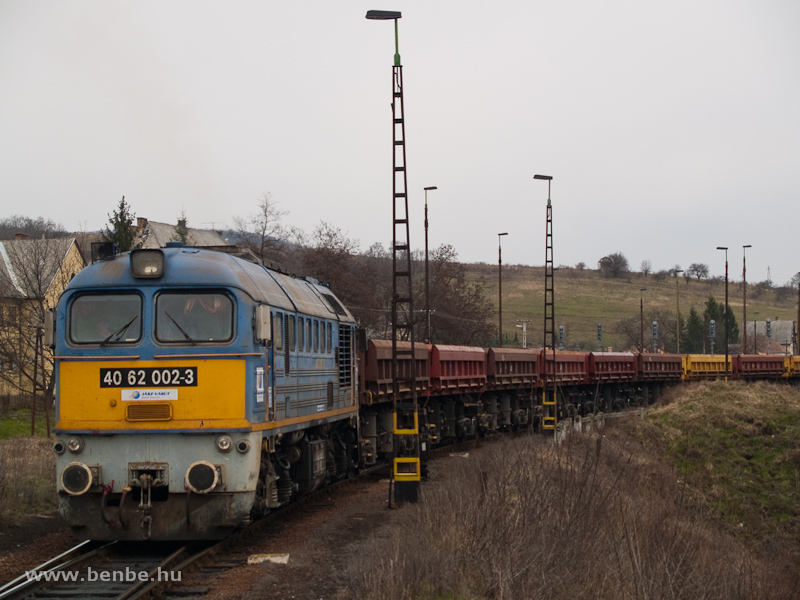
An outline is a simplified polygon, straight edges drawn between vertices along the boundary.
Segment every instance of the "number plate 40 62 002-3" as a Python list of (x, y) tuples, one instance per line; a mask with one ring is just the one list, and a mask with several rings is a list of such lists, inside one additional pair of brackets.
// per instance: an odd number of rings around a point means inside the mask
[(197, 386), (197, 367), (150, 367), (146, 368), (118, 368), (114, 369), (100, 368), (100, 388), (141, 387), (174, 387)]

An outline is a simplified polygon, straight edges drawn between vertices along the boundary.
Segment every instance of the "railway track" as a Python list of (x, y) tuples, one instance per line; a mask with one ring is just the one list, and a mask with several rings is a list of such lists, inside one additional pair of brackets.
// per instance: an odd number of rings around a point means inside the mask
[(208, 544), (197, 543), (188, 545), (162, 544), (156, 546), (145, 543), (100, 543), (87, 541), (81, 543), (64, 553), (32, 569), (0, 588), (0, 600), (16, 600), (26, 598), (83, 598), (125, 600), (141, 598), (164, 584), (173, 583), (183, 567), (199, 559), (212, 547)]
[(210, 576), (240, 564), (246, 559), (218, 559), (217, 555), (226, 554), (263, 531), (277, 520), (299, 510), (313, 510), (321, 501), (321, 497), (365, 478), (377, 476), (388, 469), (386, 464), (362, 471), (358, 476), (335, 482), (290, 504), (235, 532), (227, 538), (218, 542), (179, 544), (141, 542), (135, 543), (85, 541), (37, 566), (33, 567), (0, 588), (0, 600), (47, 599), (68, 598), (72, 600), (83, 598), (118, 600), (137, 600), (142, 598), (199, 595), (205, 593), (205, 589), (181, 589), (182, 575), (201, 568)]

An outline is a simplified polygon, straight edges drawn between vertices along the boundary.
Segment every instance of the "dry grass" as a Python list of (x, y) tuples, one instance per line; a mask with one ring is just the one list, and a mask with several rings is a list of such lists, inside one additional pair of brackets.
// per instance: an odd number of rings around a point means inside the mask
[(403, 508), (403, 518), (352, 562), (350, 596), (368, 599), (417, 600), (636, 598), (784, 599), (800, 597), (797, 563), (759, 558), (741, 543), (685, 507), (686, 489), (670, 466), (641, 454), (641, 445), (631, 438), (572, 436), (561, 447), (542, 437), (528, 437), (492, 445), (465, 459), (450, 459), (435, 480), (423, 486), (423, 502)]
[(52, 512), (56, 509), (55, 458), (50, 440), (38, 438), (16, 438), (7, 440), (0, 440), (0, 526), (15, 522), (22, 516), (45, 512)]

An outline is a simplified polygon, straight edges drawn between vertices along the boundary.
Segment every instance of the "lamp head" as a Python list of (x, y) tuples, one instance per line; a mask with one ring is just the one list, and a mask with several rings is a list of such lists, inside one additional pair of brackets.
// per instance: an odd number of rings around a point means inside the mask
[(366, 15), (366, 19), (371, 20), (392, 20), (401, 18), (401, 12), (397, 11), (370, 10), (369, 10)]

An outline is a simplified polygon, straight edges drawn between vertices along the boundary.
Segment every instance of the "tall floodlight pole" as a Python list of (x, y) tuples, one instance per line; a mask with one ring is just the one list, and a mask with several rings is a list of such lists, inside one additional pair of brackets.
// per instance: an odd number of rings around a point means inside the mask
[(429, 280), (429, 262), (428, 239), (428, 212), (427, 193), (432, 190), (436, 190), (437, 186), (424, 187), (425, 195), (424, 220), (425, 238), (425, 289), (426, 311), (426, 318), (427, 322), (426, 329), (426, 343), (432, 343), (430, 309)]
[(640, 336), (639, 353), (643, 355), (643, 347), (644, 349), (643, 342), (643, 292), (646, 291), (646, 288), (641, 288), (640, 291)]
[(752, 247), (752, 245), (743, 245), (743, 321), (744, 325), (742, 349), (742, 353), (747, 353), (747, 330), (746, 307), (746, 249)]
[(503, 346), (502, 314), (502, 265), (501, 244), (502, 236), (508, 235), (507, 231), (506, 233), (498, 233), (498, 272), (499, 294), (499, 336), (498, 347), (502, 348)]
[[(545, 290), (544, 299), (544, 383), (542, 391), (542, 403), (543, 407), (542, 428), (546, 430), (554, 430), (557, 423), (557, 400), (556, 359), (555, 354), (556, 350), (554, 316), (554, 273), (553, 250), (552, 221), (552, 209), (550, 191), (552, 176), (536, 174), (534, 180), (544, 180), (548, 182), (548, 192), (546, 226)], [(548, 386), (548, 373), (552, 379), (552, 385)], [(551, 351), (548, 359), (548, 347)]]
[[(392, 505), (392, 490), (397, 503), (418, 501), (421, 476), (421, 452), (424, 441), (420, 439), (417, 395), (412, 286), (406, 163), (403, 75), (399, 52), (398, 23), (402, 13), (394, 11), (369, 10), (365, 18), (372, 20), (393, 20), (395, 27), (395, 49), (393, 73), (392, 117), (393, 137), (393, 238), (392, 248), (393, 262), (392, 337), (393, 440), (389, 495), (389, 504)], [(410, 373), (400, 375), (399, 360), (402, 356), (410, 365)], [(400, 336), (411, 342), (402, 348), (398, 347)]]
[(728, 247), (717, 247), (718, 250), (724, 250), (725, 254), (725, 378), (727, 382), (729, 371), (729, 367), (728, 363), (729, 357), (729, 317), (728, 310), (729, 312), (728, 281), (728, 259), (727, 255)]
[(675, 273), (676, 279), (676, 353), (680, 355), (680, 334), (681, 330), (680, 323), (679, 292), (679, 274), (685, 272), (681, 269), (676, 269)]

